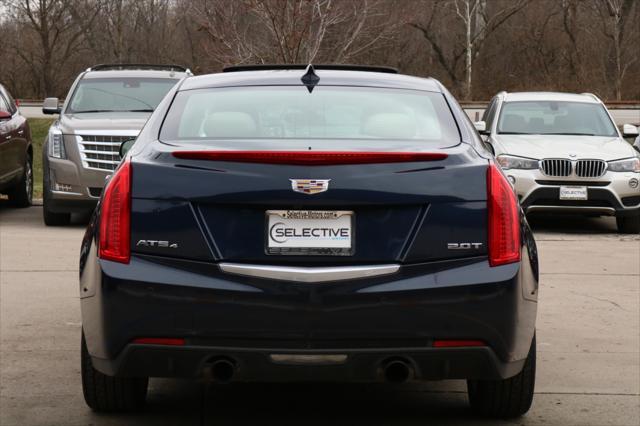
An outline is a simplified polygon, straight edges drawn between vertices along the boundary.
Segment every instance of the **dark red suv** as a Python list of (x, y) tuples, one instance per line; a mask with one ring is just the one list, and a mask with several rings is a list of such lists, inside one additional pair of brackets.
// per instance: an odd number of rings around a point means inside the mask
[(0, 83), (0, 193), (8, 195), (11, 203), (17, 207), (29, 207), (32, 202), (33, 180), (32, 164), (33, 150), (30, 130), (26, 119), (20, 114), (16, 102), (5, 88)]

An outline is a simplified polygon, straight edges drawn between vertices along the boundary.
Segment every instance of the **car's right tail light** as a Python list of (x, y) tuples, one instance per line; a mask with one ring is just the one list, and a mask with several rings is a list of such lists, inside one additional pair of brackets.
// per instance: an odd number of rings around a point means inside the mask
[(100, 218), (99, 258), (127, 264), (130, 260), (130, 223), (131, 201), (131, 164), (129, 160), (125, 161), (112, 176), (106, 186), (102, 202)]
[(513, 189), (503, 174), (494, 163), (488, 167), (487, 176), (488, 233), (489, 262), (492, 267), (520, 261), (520, 225), (518, 203)]

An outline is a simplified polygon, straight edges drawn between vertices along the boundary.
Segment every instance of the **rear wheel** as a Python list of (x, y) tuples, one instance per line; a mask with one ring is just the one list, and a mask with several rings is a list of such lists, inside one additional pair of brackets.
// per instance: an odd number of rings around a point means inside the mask
[(531, 406), (534, 394), (536, 362), (536, 346), (535, 335), (524, 366), (520, 373), (510, 378), (502, 380), (486, 380), (468, 381), (468, 393), (470, 404), (473, 410), (483, 415), (496, 418), (512, 418), (520, 416), (527, 412)]
[(640, 213), (632, 215), (624, 216), (620, 216), (616, 217), (617, 228), (620, 233), (632, 234), (636, 234), (640, 233)]
[(28, 207), (32, 205), (33, 183), (33, 178), (32, 165), (30, 156), (27, 156), (25, 162), (23, 174), (20, 180), (14, 189), (8, 193), (9, 200), (13, 206), (23, 208)]
[(97, 371), (92, 365), (91, 358), (88, 353), (84, 336), (82, 334), (81, 347), (81, 367), (82, 385), (84, 398), (88, 406), (95, 411), (106, 412), (133, 411), (139, 410), (144, 406), (147, 392), (148, 382), (148, 378), (128, 378), (109, 376)]

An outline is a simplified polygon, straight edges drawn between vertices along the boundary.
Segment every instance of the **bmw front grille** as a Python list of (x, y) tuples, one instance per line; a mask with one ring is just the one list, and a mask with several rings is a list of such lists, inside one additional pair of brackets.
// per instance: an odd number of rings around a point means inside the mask
[(606, 162), (602, 160), (578, 160), (576, 163), (575, 172), (577, 176), (582, 177), (598, 177), (602, 176), (605, 172), (606, 168)]
[(574, 172), (577, 177), (594, 178), (603, 176), (606, 170), (606, 162), (602, 160), (582, 160), (572, 161), (568, 159), (545, 159), (540, 162), (540, 167), (543, 173), (548, 176), (561, 177), (566, 177), (571, 176)]
[(570, 160), (566, 159), (545, 159), (541, 161), (541, 168), (543, 173), (548, 176), (554, 176), (563, 177), (570, 176), (572, 172), (572, 165)]

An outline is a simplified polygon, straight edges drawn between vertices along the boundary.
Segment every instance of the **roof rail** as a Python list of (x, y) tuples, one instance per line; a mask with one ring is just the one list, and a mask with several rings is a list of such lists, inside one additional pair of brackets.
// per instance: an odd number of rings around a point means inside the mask
[[(398, 73), (397, 69), (392, 67), (372, 65), (331, 64), (313, 64), (313, 68), (317, 70), (329, 70), (352, 71), (378, 72), (385, 73)], [(247, 65), (236, 65), (223, 68), (223, 72), (261, 71), (268, 70), (306, 70), (310, 64), (251, 64)]]
[(170, 64), (148, 64), (126, 63), (119, 64), (99, 64), (91, 67), (86, 70), (89, 71), (96, 71), (119, 70), (152, 70), (169, 71), (191, 73), (189, 69), (185, 67), (180, 65)]

